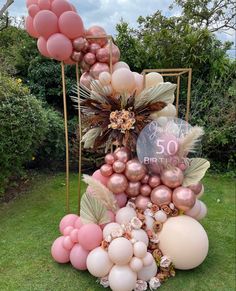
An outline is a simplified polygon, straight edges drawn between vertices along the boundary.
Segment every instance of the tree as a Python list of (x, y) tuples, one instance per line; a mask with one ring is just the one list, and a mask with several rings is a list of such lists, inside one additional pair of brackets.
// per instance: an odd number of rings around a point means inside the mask
[(14, 3), (14, 0), (7, 0), (0, 10), (0, 31), (6, 28), (7, 26), (8, 28), (9, 21), (9, 17), (7, 12), (6, 12), (9, 7)]

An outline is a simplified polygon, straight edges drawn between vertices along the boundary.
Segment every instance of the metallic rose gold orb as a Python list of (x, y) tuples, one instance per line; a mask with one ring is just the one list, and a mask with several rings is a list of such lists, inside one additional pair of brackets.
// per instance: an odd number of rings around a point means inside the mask
[(191, 185), (187, 187), (193, 191), (195, 195), (197, 195), (202, 191), (202, 187), (203, 187), (202, 183), (198, 182), (197, 184)]
[(178, 187), (173, 191), (172, 200), (176, 207), (181, 210), (186, 211), (190, 210), (194, 205), (196, 201), (196, 197), (194, 193), (191, 189), (184, 187)]
[(161, 180), (159, 176), (155, 175), (156, 176), (151, 176), (149, 179), (148, 183), (150, 187), (155, 188), (161, 184)]
[(151, 202), (150, 198), (142, 196), (143, 195), (140, 195), (136, 198), (135, 203), (135, 204), (137, 208), (145, 210), (147, 208), (148, 204), (149, 203)]
[(157, 175), (161, 173), (162, 167), (160, 164), (156, 163), (150, 163), (152, 164), (148, 165), (148, 167), (150, 170), (152, 174), (156, 174)]
[(103, 176), (108, 177), (112, 175), (113, 174), (113, 170), (111, 165), (105, 164), (101, 166), (100, 171)]
[(72, 60), (74, 60), (76, 62), (81, 62), (84, 56), (82, 52), (80, 52), (74, 51), (71, 56)]
[(184, 177), (183, 172), (178, 168), (176, 167), (172, 169), (164, 169), (161, 174), (161, 180), (163, 184), (171, 188), (175, 188), (180, 186), (181, 185), (182, 185)]
[(94, 54), (96, 54), (96, 52), (102, 47), (98, 44), (94, 43), (92, 43), (89, 48), (89, 52), (90, 52)]
[(85, 46), (87, 41), (86, 40), (85, 38), (81, 37), (78, 38), (73, 41), (73, 47), (76, 51), (80, 52)]
[(130, 152), (127, 148), (123, 147), (122, 148), (118, 148), (114, 153), (115, 158), (120, 161), (124, 163), (127, 163), (130, 157)]
[(115, 158), (113, 154), (108, 154), (105, 156), (105, 160), (106, 164), (112, 165), (115, 161)]
[(108, 189), (114, 193), (114, 194), (118, 194), (124, 192), (128, 186), (128, 182), (126, 178), (123, 174), (119, 174), (115, 173), (111, 175), (107, 183), (107, 185)]
[(129, 181), (134, 182), (141, 181), (144, 177), (146, 173), (146, 169), (144, 165), (140, 163), (137, 159), (132, 159), (134, 160), (130, 160), (126, 165), (126, 167), (125, 174)]
[(147, 197), (151, 195), (150, 194), (152, 190), (150, 186), (146, 184), (147, 185), (142, 185), (140, 188), (140, 192), (142, 195)]
[(114, 162), (113, 165), (113, 171), (117, 173), (123, 173), (126, 167), (126, 164), (118, 160)]
[(139, 195), (140, 193), (140, 189), (141, 183), (139, 182), (130, 182), (129, 181), (128, 186), (126, 190), (126, 194), (130, 197), (135, 197)]
[(148, 181), (150, 176), (149, 176), (147, 173), (141, 181), (142, 184), (148, 184)]
[(84, 57), (84, 61), (88, 64), (91, 65), (95, 64), (96, 60), (96, 56), (93, 54), (89, 52), (87, 53), (86, 53)]
[(171, 203), (172, 195), (172, 190), (168, 188), (168, 187), (164, 185), (160, 185), (152, 190), (151, 195), (151, 201), (155, 204), (159, 206), (165, 205), (169, 205), (167, 204)]

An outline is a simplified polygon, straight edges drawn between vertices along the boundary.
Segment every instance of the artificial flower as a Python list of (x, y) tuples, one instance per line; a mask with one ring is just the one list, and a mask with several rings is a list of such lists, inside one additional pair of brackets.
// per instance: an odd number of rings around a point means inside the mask
[(144, 215), (147, 216), (153, 217), (154, 215), (153, 211), (150, 209), (148, 208), (144, 211)]
[(161, 256), (160, 267), (165, 268), (169, 268), (169, 267), (171, 264), (171, 259), (167, 256), (163, 256), (162, 258)]
[(137, 217), (133, 217), (130, 222), (131, 225), (133, 229), (137, 229), (135, 230), (141, 229), (141, 228), (143, 224), (141, 220)]
[(104, 277), (100, 279), (100, 283), (104, 288), (108, 288), (109, 286), (109, 282), (108, 277)]
[(160, 281), (157, 277), (153, 277), (149, 282), (149, 286), (151, 291), (155, 290), (161, 286), (161, 282)]
[(146, 281), (141, 280), (137, 280), (135, 289), (133, 290), (136, 291), (146, 291), (148, 289), (148, 285)]

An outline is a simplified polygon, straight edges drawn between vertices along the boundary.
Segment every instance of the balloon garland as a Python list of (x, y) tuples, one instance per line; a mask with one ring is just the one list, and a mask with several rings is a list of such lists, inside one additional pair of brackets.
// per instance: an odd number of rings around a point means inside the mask
[[(69, 214), (62, 218), (59, 227), (61, 236), (54, 241), (51, 250), (52, 256), (57, 263), (71, 263), (73, 267), (81, 271), (88, 270), (104, 288), (110, 287), (114, 291), (128, 291), (157, 290), (166, 279), (175, 276), (175, 269), (188, 270), (199, 266), (206, 258), (208, 251), (208, 236), (199, 221), (207, 215), (206, 205), (199, 199), (205, 191), (201, 181), (210, 165), (206, 159), (190, 157), (192, 153), (197, 152), (199, 142), (204, 133), (203, 128), (196, 126), (192, 127), (184, 121), (176, 118), (176, 108), (173, 104), (176, 85), (165, 81), (159, 73), (150, 73), (145, 76), (132, 72), (127, 64), (120, 61), (120, 50), (111, 40), (102, 27), (94, 26), (85, 31), (82, 19), (77, 13), (75, 7), (66, 0), (26, 0), (29, 14), (26, 19), (26, 29), (31, 36), (38, 39), (37, 43), (39, 51), (42, 55), (62, 62), (62, 71), (64, 107), (66, 117), (66, 106), (64, 64), (76, 65), (77, 96), (71, 98), (78, 109), (80, 123), (82, 119), (86, 127), (83, 137), (80, 126), (80, 137), (85, 149), (102, 147), (106, 153), (103, 165), (90, 176), (83, 174), (83, 180), (88, 186), (81, 200), (81, 206), (79, 201), (80, 215)], [(79, 65), (83, 75), (79, 78)]]

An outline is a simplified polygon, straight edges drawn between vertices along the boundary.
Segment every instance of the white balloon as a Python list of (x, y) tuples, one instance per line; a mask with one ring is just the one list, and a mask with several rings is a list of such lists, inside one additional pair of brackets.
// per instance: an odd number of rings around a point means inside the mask
[(115, 265), (111, 270), (108, 278), (110, 287), (113, 291), (132, 291), (136, 286), (137, 277), (137, 273), (133, 272), (129, 266), (128, 265), (122, 266)]
[(161, 74), (160, 74), (156, 72), (152, 72), (150, 73), (145, 76), (146, 80), (145, 88), (149, 88), (159, 85), (159, 84), (164, 82), (164, 80)]
[(147, 247), (149, 244), (149, 239), (147, 234), (143, 229), (139, 229), (137, 230), (132, 230), (131, 235), (132, 235), (132, 239), (133, 238), (137, 241), (141, 241), (145, 243)]
[(143, 267), (143, 261), (139, 258), (135, 257), (134, 256), (131, 260), (129, 265), (131, 269), (135, 272), (139, 272)]
[(186, 270), (194, 268), (198, 266), (203, 262), (207, 255), (209, 246), (208, 237), (204, 229), (200, 223), (196, 220), (190, 217), (185, 215), (174, 217), (169, 218), (163, 225), (163, 227), (159, 235), (160, 240), (159, 247), (163, 254), (170, 257), (176, 269)]
[(100, 83), (104, 86), (110, 85), (111, 81), (111, 74), (108, 72), (102, 72), (101, 74), (100, 72), (99, 79)]
[[(172, 104), (170, 102), (166, 107), (159, 111), (155, 112), (150, 115), (151, 119), (155, 120), (159, 118), (160, 117), (176, 117), (177, 113), (176, 107)], [(174, 94), (173, 96), (173, 103), (174, 101)]]
[(134, 251), (134, 255), (139, 258), (144, 258), (146, 256), (147, 252), (147, 247), (145, 243), (141, 242), (136, 242), (133, 246)]
[(147, 230), (153, 230), (154, 219), (150, 216), (146, 215), (145, 218), (145, 222)]
[(137, 217), (137, 215), (134, 209), (130, 207), (124, 207), (120, 209), (119, 209), (116, 214), (116, 222), (120, 224), (128, 224), (131, 220), (133, 217)]
[(149, 266), (153, 263), (154, 259), (151, 253), (148, 252), (144, 258), (143, 259), (143, 265), (145, 266)]
[(157, 265), (155, 261), (153, 260), (152, 264), (148, 266), (143, 267), (141, 271), (138, 272), (138, 278), (139, 280), (148, 281), (153, 277), (155, 277), (157, 273)]
[(113, 72), (121, 68), (125, 68), (130, 69), (129, 65), (127, 63), (120, 61), (121, 62), (117, 62), (113, 67)]
[(156, 212), (154, 218), (155, 216), (155, 220), (158, 222), (164, 223), (167, 219), (167, 216), (165, 212), (161, 210), (160, 210)]
[(198, 215), (196, 217), (197, 220), (200, 220), (204, 218), (207, 214), (207, 208), (205, 204), (201, 201), (199, 201), (200, 203), (200, 211)]
[(103, 232), (103, 237), (104, 239), (108, 236), (114, 231), (119, 230), (121, 229), (121, 225), (117, 223), (115, 223), (113, 222), (108, 224), (104, 227)]
[(125, 265), (129, 263), (133, 255), (133, 246), (131, 242), (128, 239), (121, 237), (113, 240), (110, 244), (108, 248), (108, 253), (110, 258), (112, 262), (118, 265)]
[(201, 208), (201, 204), (199, 200), (197, 198), (196, 201), (193, 207), (194, 208), (192, 208), (189, 210), (185, 212), (185, 214), (193, 218), (199, 217), (197, 216), (200, 214)]
[(106, 251), (100, 247), (96, 248), (90, 252), (87, 258), (86, 265), (87, 263), (87, 268), (90, 273), (91, 274), (96, 277), (104, 277), (108, 275), (110, 271), (113, 266), (113, 264), (110, 259), (108, 254), (107, 251)]

